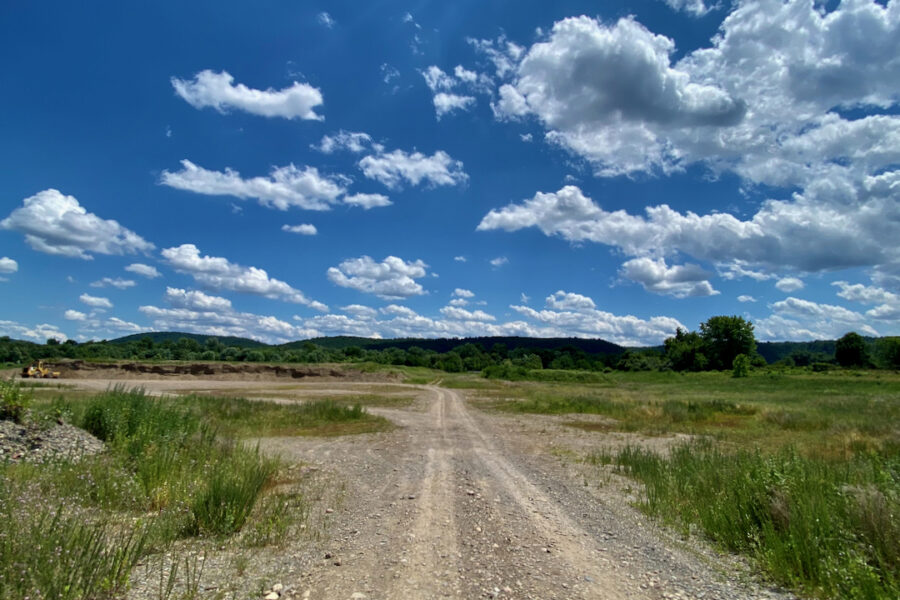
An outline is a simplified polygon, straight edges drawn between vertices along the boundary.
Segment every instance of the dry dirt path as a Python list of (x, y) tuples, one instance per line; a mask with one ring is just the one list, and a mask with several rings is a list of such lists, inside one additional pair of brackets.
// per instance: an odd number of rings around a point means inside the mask
[[(266, 580), (285, 583), (284, 597), (317, 599), (472, 598), (617, 599), (707, 598), (711, 599), (786, 598), (791, 596), (759, 586), (738, 561), (717, 555), (696, 542), (685, 542), (648, 522), (629, 503), (614, 475), (564, 457), (582, 454), (588, 449), (622, 442), (615, 434), (591, 433), (561, 426), (553, 417), (500, 415), (473, 408), (461, 392), (433, 386), (395, 386), (401, 394), (417, 393), (417, 402), (402, 408), (368, 408), (394, 421), (399, 427), (390, 432), (333, 438), (266, 438), (259, 441), (263, 450), (318, 467), (332, 481), (333, 488), (316, 507), (330, 523), (324, 542), (299, 541), (283, 549), (264, 569)], [(186, 385), (154, 381), (140, 382), (151, 392), (172, 392), (235, 386), (235, 382), (193, 381)], [(358, 389), (360, 384), (324, 383), (296, 391), (296, 400), (342, 389)], [(279, 385), (273, 382), (248, 382), (248, 390), (272, 390)], [(73, 382), (96, 390), (103, 382)]]
[(534, 437), (547, 432), (521, 420), (492, 415), (470, 408), (459, 392), (430, 386), (423, 388), (424, 407), (419, 410), (370, 409), (402, 425), (396, 432), (371, 436), (369, 441), (347, 438), (323, 441), (288, 439), (266, 440), (264, 448), (336, 471), (347, 484), (345, 500), (337, 515), (328, 555), (309, 571), (299, 590), (304, 598), (645, 598), (765, 598), (786, 597), (729, 574), (736, 564), (690, 549), (644, 521), (618, 494), (596, 494), (597, 487), (585, 486), (577, 470), (562, 468), (559, 460), (545, 455), (542, 445)]

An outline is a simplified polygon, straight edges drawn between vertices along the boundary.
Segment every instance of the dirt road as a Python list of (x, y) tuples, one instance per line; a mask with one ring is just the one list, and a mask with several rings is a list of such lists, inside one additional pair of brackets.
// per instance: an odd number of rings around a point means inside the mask
[[(626, 485), (618, 476), (572, 459), (589, 449), (623, 443), (623, 435), (587, 432), (563, 426), (553, 417), (498, 415), (473, 408), (462, 393), (435, 386), (395, 386), (401, 394), (417, 393), (417, 401), (404, 409), (370, 408), (401, 426), (391, 432), (334, 438), (265, 438), (260, 447), (288, 459), (314, 464), (343, 490), (341, 502), (327, 499), (318, 508), (331, 523), (325, 541), (291, 546), (265, 570), (267, 580), (285, 582), (284, 598), (567, 598), (786, 598), (791, 596), (759, 586), (737, 560), (717, 555), (695, 541), (683, 541), (650, 523), (630, 505)], [(323, 383), (320, 390), (355, 389), (360, 384)], [(214, 389), (224, 382), (202, 381), (189, 387)], [(315, 392), (315, 387), (292, 390), (298, 399)], [(264, 384), (253, 382), (253, 389), (262, 389)], [(152, 392), (155, 382), (144, 382)]]
[[(695, 551), (645, 522), (612, 485), (597, 487), (578, 466), (547, 453), (548, 448), (566, 449), (596, 435), (561, 427), (551, 419), (502, 417), (470, 408), (459, 392), (427, 386), (419, 410), (372, 409), (403, 426), (396, 432), (372, 436), (366, 441), (348, 438), (314, 442), (291, 439), (266, 440), (264, 448), (340, 471), (347, 484), (346, 500), (337, 518), (328, 558), (311, 571), (303, 585), (308, 598), (603, 598), (747, 598), (782, 597), (778, 594), (738, 580), (733, 571), (738, 565), (701, 550)], [(573, 434), (582, 441), (564, 439)]]

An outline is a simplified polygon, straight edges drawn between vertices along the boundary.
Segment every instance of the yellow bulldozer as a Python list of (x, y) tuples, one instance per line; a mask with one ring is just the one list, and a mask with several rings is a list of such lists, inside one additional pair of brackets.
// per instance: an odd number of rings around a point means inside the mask
[(53, 371), (45, 365), (43, 361), (39, 360), (34, 362), (30, 365), (23, 368), (21, 375), (24, 378), (57, 378), (61, 375), (59, 371)]

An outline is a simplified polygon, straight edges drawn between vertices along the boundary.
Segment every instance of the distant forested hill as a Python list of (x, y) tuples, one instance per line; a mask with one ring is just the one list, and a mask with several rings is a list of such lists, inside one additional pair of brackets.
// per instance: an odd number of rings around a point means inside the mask
[(253, 339), (228, 336), (215, 336), (191, 333), (177, 332), (145, 332), (126, 336), (110, 340), (109, 343), (120, 344), (125, 344), (139, 341), (145, 338), (150, 338), (156, 345), (167, 341), (176, 342), (180, 339), (185, 338), (196, 341), (203, 346), (208, 339), (214, 338), (226, 346), (231, 346), (245, 348), (255, 348), (268, 346), (267, 344)]
[(343, 349), (354, 346), (366, 350), (380, 350), (388, 348), (397, 348), (405, 350), (415, 347), (440, 353), (448, 352), (454, 348), (468, 344), (480, 345), (489, 352), (496, 344), (504, 345), (509, 352), (518, 348), (550, 350), (567, 347), (576, 348), (590, 354), (621, 354), (626, 348), (601, 339), (507, 337), (440, 338), (436, 339), (405, 338), (391, 339), (378, 339), (344, 336), (317, 338), (285, 344), (281, 347), (290, 349), (303, 347), (307, 342), (329, 349)]
[(757, 352), (770, 364), (793, 355), (795, 357), (809, 355), (811, 363), (821, 360), (829, 360), (834, 356), (835, 340), (818, 340), (807, 342), (761, 342), (757, 344)]

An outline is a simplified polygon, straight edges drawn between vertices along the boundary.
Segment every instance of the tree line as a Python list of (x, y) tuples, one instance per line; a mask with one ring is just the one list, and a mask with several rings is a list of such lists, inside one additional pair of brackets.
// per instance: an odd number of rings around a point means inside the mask
[[(360, 362), (430, 368), (451, 372), (481, 371), (487, 376), (510, 378), (541, 370), (582, 371), (653, 371), (664, 370), (687, 371), (733, 370), (736, 375), (745, 374), (752, 367), (764, 367), (768, 363), (758, 352), (752, 322), (738, 316), (715, 316), (701, 324), (698, 331), (679, 330), (659, 348), (627, 349), (621, 352), (591, 353), (570, 344), (553, 348), (523, 345), (512, 348), (501, 342), (491, 344), (466, 342), (442, 352), (416, 346), (367, 348), (356, 346), (329, 348), (309, 341), (281, 346), (254, 345), (249, 347), (226, 344), (214, 336), (199, 340), (194, 337), (167, 338), (156, 341), (150, 336), (115, 341), (61, 342), (51, 338), (43, 345), (0, 337), (0, 364), (21, 365), (39, 359), (133, 360), (148, 361), (218, 361), (274, 363), (327, 363)], [(835, 367), (900, 368), (900, 338), (892, 337), (869, 340), (851, 331), (833, 343), (834, 353), (811, 352), (802, 344), (774, 364), (785, 367), (798, 366), (822, 370)]]

